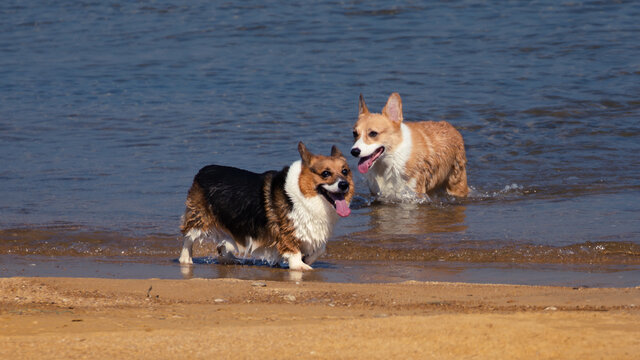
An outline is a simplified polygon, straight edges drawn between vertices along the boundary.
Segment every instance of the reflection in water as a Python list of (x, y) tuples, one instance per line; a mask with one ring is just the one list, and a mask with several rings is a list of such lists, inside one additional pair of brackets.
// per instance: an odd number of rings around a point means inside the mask
[(440, 263), (434, 263), (425, 268), (424, 263), (406, 262), (381, 263), (351, 262), (318, 262), (312, 271), (296, 271), (254, 263), (230, 265), (217, 264), (214, 258), (208, 257), (194, 258), (194, 265), (178, 264), (180, 274), (183, 279), (204, 278), (222, 278), (252, 280), (285, 281), (296, 282), (308, 281), (321, 282), (399, 282), (414, 279), (446, 278), (457, 276), (466, 267)]
[(445, 206), (438, 206), (418, 204), (375, 204), (370, 209), (370, 227), (366, 232), (376, 238), (399, 235), (420, 235), (434, 233), (457, 233), (464, 232), (468, 226), (464, 223), (466, 207), (461, 205)]
[(184, 280), (185, 279), (192, 279), (193, 277), (193, 265), (189, 264), (180, 264), (179, 269), (180, 267), (180, 272)]
[(300, 271), (289, 271), (287, 275), (288, 275), (288, 280), (291, 281), (302, 281), (304, 272)]
[(460, 266), (452, 265), (448, 263), (432, 263), (428, 264), (424, 262), (384, 262), (384, 265), (380, 264), (380, 270), (374, 271), (371, 269), (367, 269), (358, 274), (363, 282), (400, 282), (409, 279), (424, 279), (453, 278), (460, 275), (459, 274), (466, 269)]

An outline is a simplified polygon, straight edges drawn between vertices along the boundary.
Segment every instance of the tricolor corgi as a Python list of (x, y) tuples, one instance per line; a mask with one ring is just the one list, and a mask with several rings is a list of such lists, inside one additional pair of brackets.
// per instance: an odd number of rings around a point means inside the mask
[(192, 265), (192, 250), (194, 241), (210, 238), (215, 242), (220, 263), (234, 263), (242, 259), (252, 258), (266, 261), (272, 265), (287, 263), (290, 270), (311, 270), (311, 264), (324, 252), (326, 243), (339, 216), (345, 217), (350, 214), (349, 204), (354, 194), (352, 175), (345, 158), (334, 145), (329, 156), (313, 155), (301, 141), (298, 146), (301, 159), (278, 171), (270, 171), (260, 174), (231, 167), (212, 165), (204, 167), (198, 172), (188, 193), (185, 213), (182, 219), (181, 230), (184, 238), (179, 263)]
[(463, 198), (470, 192), (467, 185), (465, 149), (462, 136), (452, 125), (445, 121), (403, 122), (402, 103), (399, 93), (392, 93), (383, 109), (381, 114), (369, 112), (362, 96), (360, 94), (358, 119), (353, 129), (354, 144), (351, 150), (352, 155), (359, 158), (358, 170), (365, 175), (370, 190), (373, 194), (389, 200), (401, 200), (409, 194), (432, 194), (440, 189), (445, 189), (448, 194)]

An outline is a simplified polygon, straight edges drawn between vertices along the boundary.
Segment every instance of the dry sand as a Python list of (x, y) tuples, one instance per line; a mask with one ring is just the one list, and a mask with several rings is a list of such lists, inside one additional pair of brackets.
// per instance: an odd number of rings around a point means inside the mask
[(640, 355), (640, 288), (604, 289), (445, 283), (351, 284), (240, 281), (227, 279), (159, 280), (120, 280), (77, 278), (0, 278), (0, 359), (145, 358), (162, 359), (180, 357), (216, 359), (360, 358), (509, 359), (638, 359)]

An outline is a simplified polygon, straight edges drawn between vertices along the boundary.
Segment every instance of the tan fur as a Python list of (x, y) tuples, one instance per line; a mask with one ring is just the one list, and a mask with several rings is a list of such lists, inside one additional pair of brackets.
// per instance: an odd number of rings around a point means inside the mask
[[(460, 133), (450, 124), (444, 121), (438, 122), (427, 121), (423, 122), (405, 122), (411, 131), (412, 137), (412, 148), (410, 157), (405, 165), (404, 174), (408, 180), (415, 179), (415, 192), (431, 194), (440, 189), (444, 188), (449, 194), (460, 197), (466, 197), (469, 192), (466, 173), (466, 158), (463, 139)], [(392, 93), (380, 114), (369, 112), (361, 95), (359, 106), (359, 115), (353, 131), (356, 138), (362, 136), (365, 144), (372, 144), (377, 143), (385, 146), (385, 153), (392, 154), (402, 142), (401, 124), (403, 123), (402, 102), (399, 93)], [(368, 136), (371, 131), (378, 132), (377, 136), (373, 137)]]
[(406, 175), (410, 178), (416, 178), (416, 192), (429, 194), (443, 186), (449, 194), (460, 197), (467, 197), (469, 190), (467, 185), (466, 168), (466, 158), (463, 140), (461, 134), (450, 124), (444, 121), (440, 122), (427, 121), (423, 122), (405, 123), (411, 129), (413, 143), (412, 154), (405, 167)]
[(266, 247), (270, 247), (275, 246), (280, 254), (291, 252), (295, 253), (300, 251), (300, 241), (295, 234), (295, 228), (293, 222), (288, 216), (288, 207), (286, 195), (283, 189), (272, 189), (270, 179), (266, 179), (263, 191), (266, 200), (266, 214), (268, 221), (267, 225), (270, 236), (266, 236)]
[[(395, 148), (402, 140), (402, 136), (400, 128), (400, 123), (391, 122), (385, 115), (374, 113), (366, 113), (360, 115), (353, 131), (364, 136), (363, 140), (366, 144), (379, 143), (384, 144), (388, 152), (392, 152)], [(374, 139), (368, 135), (371, 131), (375, 131), (379, 134)]]

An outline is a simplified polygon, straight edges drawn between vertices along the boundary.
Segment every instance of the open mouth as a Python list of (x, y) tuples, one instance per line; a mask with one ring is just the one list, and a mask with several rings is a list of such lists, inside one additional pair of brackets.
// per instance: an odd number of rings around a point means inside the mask
[(345, 193), (336, 193), (328, 191), (321, 186), (318, 186), (317, 191), (325, 197), (330, 204), (334, 206), (338, 215), (342, 217), (346, 217), (350, 215), (351, 211), (347, 202), (344, 197)]
[(385, 150), (384, 146), (382, 146), (377, 149), (376, 149), (374, 153), (368, 156), (362, 157), (360, 159), (358, 163), (358, 169), (362, 174), (366, 174), (368, 171), (373, 165), (376, 160), (382, 155)]

